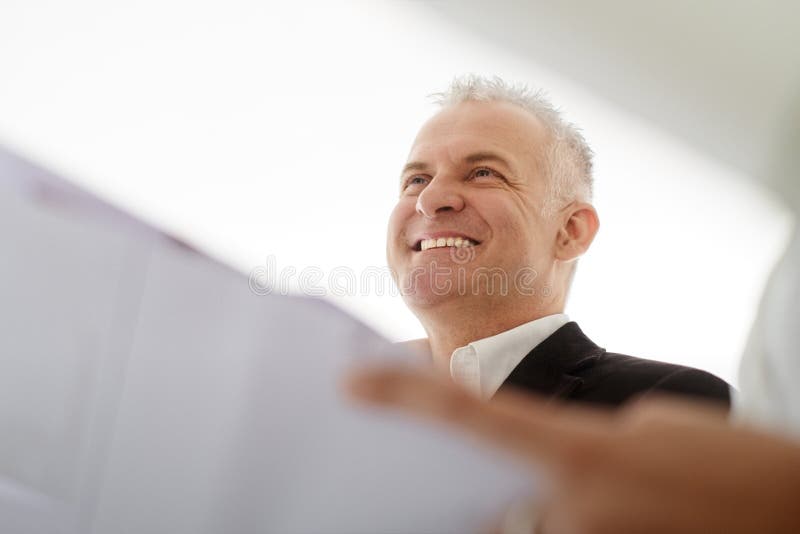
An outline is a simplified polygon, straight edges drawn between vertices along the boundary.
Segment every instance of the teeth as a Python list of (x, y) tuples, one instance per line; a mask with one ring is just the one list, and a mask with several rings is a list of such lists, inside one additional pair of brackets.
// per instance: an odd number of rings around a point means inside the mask
[(460, 237), (449, 237), (445, 238), (444, 237), (436, 239), (427, 239), (421, 241), (421, 250), (425, 250), (442, 247), (456, 247), (458, 248), (472, 246), (476, 244), (474, 241)]

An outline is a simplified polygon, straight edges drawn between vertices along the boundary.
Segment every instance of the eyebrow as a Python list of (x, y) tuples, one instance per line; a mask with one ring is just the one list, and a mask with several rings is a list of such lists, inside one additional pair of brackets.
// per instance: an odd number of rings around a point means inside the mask
[(429, 166), (424, 162), (418, 161), (414, 161), (406, 164), (403, 168), (401, 173), (401, 177), (408, 173), (410, 171), (422, 171), (426, 170)]
[(486, 151), (484, 152), (479, 152), (471, 154), (465, 157), (463, 161), (467, 163), (476, 163), (486, 161), (493, 161), (501, 164), (511, 171), (512, 167), (507, 160), (498, 154), (493, 152)]

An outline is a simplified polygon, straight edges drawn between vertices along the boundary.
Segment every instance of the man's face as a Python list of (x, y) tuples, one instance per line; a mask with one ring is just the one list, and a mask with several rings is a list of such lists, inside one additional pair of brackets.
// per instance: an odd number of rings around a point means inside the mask
[[(401, 177), (399, 200), (390, 217), (388, 228), (387, 259), (408, 304), (412, 309), (431, 306), (457, 297), (464, 305), (476, 299), (504, 298), (546, 291), (553, 269), (557, 224), (541, 215), (546, 190), (545, 175), (541, 162), (548, 135), (536, 116), (512, 104), (499, 102), (465, 102), (441, 111), (423, 126), (414, 142)], [(452, 245), (438, 246), (449, 237), (453, 238)]]

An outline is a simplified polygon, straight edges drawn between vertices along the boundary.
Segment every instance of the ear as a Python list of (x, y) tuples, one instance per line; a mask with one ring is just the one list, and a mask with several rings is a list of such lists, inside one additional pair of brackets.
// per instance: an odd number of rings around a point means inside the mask
[(592, 205), (584, 202), (577, 202), (569, 205), (563, 213), (562, 224), (558, 231), (556, 246), (556, 258), (564, 262), (570, 262), (576, 260), (588, 250), (599, 228), (599, 219), (596, 211)]

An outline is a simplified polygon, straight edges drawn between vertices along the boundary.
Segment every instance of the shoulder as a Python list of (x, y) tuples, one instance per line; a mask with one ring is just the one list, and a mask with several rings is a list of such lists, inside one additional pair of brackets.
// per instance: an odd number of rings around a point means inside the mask
[(707, 372), (689, 367), (609, 352), (594, 343), (586, 336), (575, 322), (569, 322), (531, 350), (509, 376), (506, 383), (510, 387), (515, 387), (567, 401), (573, 401), (612, 406), (618, 406), (649, 393), (671, 394), (719, 402), (725, 406), (730, 406), (730, 388), (725, 381)]
[(708, 372), (699, 369), (663, 362), (603, 351), (596, 359), (593, 365), (585, 369), (581, 377), (583, 381), (582, 387), (576, 392), (576, 399), (580, 399), (617, 404), (638, 396), (652, 392), (678, 395), (719, 402), (730, 406), (730, 386), (722, 379)]

